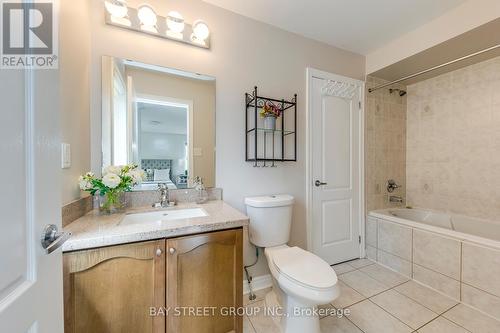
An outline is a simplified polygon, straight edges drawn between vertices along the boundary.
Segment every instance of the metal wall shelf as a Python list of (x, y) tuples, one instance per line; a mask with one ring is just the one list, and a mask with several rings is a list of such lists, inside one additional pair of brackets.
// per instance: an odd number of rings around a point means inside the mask
[[(245, 138), (245, 160), (248, 162), (253, 162), (255, 167), (258, 167), (260, 162), (262, 167), (276, 167), (275, 162), (297, 162), (297, 93), (290, 101), (264, 97), (258, 95), (257, 87), (254, 87), (254, 92), (245, 94), (245, 115), (246, 119)], [(282, 112), (280, 117), (276, 119), (276, 129), (267, 129), (262, 126), (263, 119), (259, 116), (259, 112), (267, 102), (279, 108)]]

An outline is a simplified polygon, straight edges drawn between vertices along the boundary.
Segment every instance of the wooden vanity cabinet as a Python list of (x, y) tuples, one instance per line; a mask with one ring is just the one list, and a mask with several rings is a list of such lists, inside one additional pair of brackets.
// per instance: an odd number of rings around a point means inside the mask
[(243, 270), (242, 257), (242, 230), (238, 229), (177, 238), (167, 240), (167, 308), (174, 309), (205, 309), (203, 313), (188, 313), (182, 316), (172, 315), (167, 316), (167, 333), (211, 333), (242, 332), (242, 316), (230, 315), (229, 310), (242, 307), (242, 274)]
[[(175, 238), (136, 243), (72, 252), (64, 254), (64, 279), (65, 333), (116, 333), (121, 332), (160, 333), (222, 333), (231, 332), (242, 333), (242, 317), (229, 313), (230, 309), (242, 307), (242, 228)], [(150, 316), (150, 307), (168, 310), (168, 315)], [(201, 312), (213, 308), (213, 312)]]

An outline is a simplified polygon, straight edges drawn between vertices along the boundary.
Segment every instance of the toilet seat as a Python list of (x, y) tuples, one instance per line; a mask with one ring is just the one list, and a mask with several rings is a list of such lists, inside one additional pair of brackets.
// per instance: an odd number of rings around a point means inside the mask
[(272, 251), (271, 257), (273, 266), (275, 267), (278, 273), (292, 282), (306, 288), (318, 290), (318, 291), (330, 289), (337, 284), (337, 277), (335, 271), (323, 260), (317, 256), (298, 247), (284, 247)]

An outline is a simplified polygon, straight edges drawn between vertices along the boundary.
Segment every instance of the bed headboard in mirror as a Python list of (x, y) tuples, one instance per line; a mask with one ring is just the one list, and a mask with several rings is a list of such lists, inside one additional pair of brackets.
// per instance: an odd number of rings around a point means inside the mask
[(103, 166), (135, 163), (145, 171), (147, 180), (136, 189), (141, 190), (156, 190), (158, 183), (165, 183), (171, 188), (190, 188), (190, 180), (197, 176), (202, 177), (207, 188), (215, 186), (215, 78), (209, 76), (107, 56), (102, 57), (102, 154)]

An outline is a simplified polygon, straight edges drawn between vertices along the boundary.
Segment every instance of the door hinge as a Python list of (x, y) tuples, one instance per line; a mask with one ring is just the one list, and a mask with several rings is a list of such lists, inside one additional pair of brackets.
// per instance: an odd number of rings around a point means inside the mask
[(358, 239), (359, 244), (361, 244), (361, 234), (360, 236), (359, 234)]
[(359, 103), (359, 109), (361, 109), (361, 105), (362, 105), (360, 100)]

